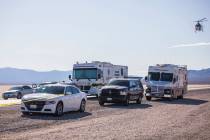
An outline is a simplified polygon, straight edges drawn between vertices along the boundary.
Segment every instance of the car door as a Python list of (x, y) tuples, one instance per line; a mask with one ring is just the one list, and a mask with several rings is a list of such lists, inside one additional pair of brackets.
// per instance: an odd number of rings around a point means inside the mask
[(139, 86), (136, 82), (135, 80), (131, 80), (130, 83), (130, 94), (131, 94), (130, 98), (131, 100), (135, 100), (138, 99), (139, 95), (138, 90), (139, 90)]
[(141, 96), (142, 98), (143, 96), (144, 89), (142, 84), (141, 81), (136, 81), (137, 87), (137, 94), (140, 94)]
[(72, 96), (72, 90), (70, 86), (68, 86), (67, 88), (66, 86), (65, 93), (65, 97), (64, 95), (63, 100), (66, 112), (67, 111), (72, 111), (74, 107), (74, 102), (73, 104), (74, 100)]
[(80, 90), (77, 88), (73, 86), (71, 86), (72, 92), (72, 97), (74, 101), (73, 100), (74, 105), (74, 109), (77, 110), (80, 108), (81, 101), (81, 97)]

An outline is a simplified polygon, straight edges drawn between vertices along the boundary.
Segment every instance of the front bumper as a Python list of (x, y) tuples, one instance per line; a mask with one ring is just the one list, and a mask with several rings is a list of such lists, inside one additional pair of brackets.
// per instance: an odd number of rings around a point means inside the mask
[(164, 97), (167, 98), (171, 98), (172, 97), (171, 94), (167, 94), (159, 92), (153, 92), (149, 93), (146, 93), (145, 96), (148, 97), (162, 98)]
[(113, 96), (115, 97), (111, 96), (99, 96), (99, 100), (104, 102), (107, 103), (120, 103), (126, 101), (127, 96), (125, 95), (121, 95), (117, 96)]
[(22, 101), (21, 106), (21, 112), (37, 113), (47, 113), (51, 114), (55, 113), (56, 109), (56, 104), (54, 104), (44, 105), (41, 109), (39, 108), (40, 109), (34, 108), (30, 108), (30, 106), (26, 106)]

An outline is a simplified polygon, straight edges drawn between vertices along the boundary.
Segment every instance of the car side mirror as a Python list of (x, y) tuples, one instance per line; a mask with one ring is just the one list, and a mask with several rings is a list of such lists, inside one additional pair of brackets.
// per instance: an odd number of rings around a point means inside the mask
[(69, 80), (73, 79), (72, 78), (70, 74), (69, 76)]
[(145, 77), (145, 81), (147, 82), (148, 81), (148, 77), (146, 75)]

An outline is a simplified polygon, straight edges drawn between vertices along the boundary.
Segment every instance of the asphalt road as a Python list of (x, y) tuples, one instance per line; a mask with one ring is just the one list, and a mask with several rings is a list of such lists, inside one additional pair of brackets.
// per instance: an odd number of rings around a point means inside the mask
[(190, 91), (183, 100), (178, 100), (170, 101), (162, 99), (155, 99), (149, 102), (144, 99), (141, 105), (131, 103), (128, 107), (117, 104), (106, 104), (105, 107), (100, 107), (96, 99), (94, 98), (88, 100), (86, 112), (83, 113), (75, 112), (66, 113), (63, 117), (56, 117), (49, 115), (42, 115), (38, 114), (25, 117), (21, 116), (18, 105), (0, 108), (0, 139), (3, 140), (29, 140), (48, 139), (52, 140), (79, 139), (138, 139), (136, 140), (143, 139), (188, 139), (192, 140), (203, 139), (210, 139), (210, 89), (203, 90), (199, 89), (194, 91)]

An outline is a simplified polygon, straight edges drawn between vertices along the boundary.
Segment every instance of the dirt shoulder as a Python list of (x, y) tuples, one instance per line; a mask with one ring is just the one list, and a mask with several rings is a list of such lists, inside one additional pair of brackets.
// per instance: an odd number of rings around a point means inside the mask
[(148, 102), (144, 100), (141, 105), (131, 104), (130, 106), (126, 107), (114, 104), (108, 104), (104, 107), (99, 106), (96, 100), (93, 99), (88, 101), (87, 112), (83, 113), (74, 112), (66, 114), (60, 118), (53, 117), (49, 115), (38, 115), (26, 117), (21, 117), (18, 106), (12, 106), (13, 110), (10, 108), (6, 108), (0, 110), (0, 120), (1, 124), (0, 129), (0, 139), (30, 139), (34, 140), (39, 139), (57, 139), (61, 140), (68, 139), (197, 139), (210, 139), (210, 90), (198, 90), (196, 91), (191, 91), (186, 95), (184, 100), (175, 100), (171, 102), (166, 100), (158, 99)]

